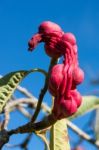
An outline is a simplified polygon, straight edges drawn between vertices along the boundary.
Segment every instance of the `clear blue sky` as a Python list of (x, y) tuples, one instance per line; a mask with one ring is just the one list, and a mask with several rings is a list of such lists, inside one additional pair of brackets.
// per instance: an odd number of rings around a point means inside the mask
[[(79, 87), (80, 93), (85, 94), (90, 92), (94, 89), (88, 84), (90, 77), (96, 77), (96, 75), (99, 75), (99, 62), (98, 64), (99, 56), (99, 1), (97, 0), (58, 0), (48, 0), (50, 1), (45, 0), (39, 1), (41, 0), (32, 1), (34, 0), (23, 0), (25, 1), (17, 0), (0, 0), (0, 57), (1, 55), (0, 62), (0, 74), (4, 75), (9, 72), (22, 69), (29, 69), (38, 67), (46, 69), (49, 63), (49, 58), (45, 54), (43, 48), (43, 44), (39, 45), (33, 53), (27, 52), (27, 45), (28, 41), (33, 34), (37, 32), (37, 28), (39, 24), (43, 21), (48, 20), (58, 23), (62, 27), (65, 32), (72, 32), (76, 35), (79, 51), (79, 59), (80, 65), (85, 71), (85, 80), (83, 84)], [(21, 84), (28, 88), (34, 95), (38, 97), (39, 91), (42, 86), (44, 77), (37, 75), (31, 75)], [(20, 121), (20, 125), (26, 122), (26, 120), (22, 120), (22, 116), (16, 113), (16, 119), (14, 114), (12, 114), (12, 118), (13, 122), (10, 123), (9, 128), (17, 126)], [(37, 138), (34, 138), (29, 146), (30, 150), (34, 149), (37, 150), (44, 149), (40, 147), (43, 145), (40, 141), (37, 144)], [(22, 135), (12, 136), (10, 143), (17, 142), (22, 139)], [(88, 144), (84, 143), (87, 146), (85, 150), (97, 150)], [(85, 117), (84, 121), (87, 121), (88, 117)], [(76, 122), (80, 125), (81, 120)], [(48, 99), (48, 103), (50, 104), (50, 99)], [(15, 150), (19, 150), (19, 148), (15, 148)], [(36, 148), (33, 148), (35, 143)], [(6, 150), (5, 146), (3, 150)], [(12, 123), (15, 122), (15, 124)]]

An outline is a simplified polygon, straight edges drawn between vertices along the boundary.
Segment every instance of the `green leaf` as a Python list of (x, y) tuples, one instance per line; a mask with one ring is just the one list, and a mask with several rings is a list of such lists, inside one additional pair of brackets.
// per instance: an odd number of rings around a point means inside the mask
[(85, 114), (86, 113), (97, 108), (99, 108), (99, 98), (95, 96), (83, 96), (82, 104), (81, 105), (78, 109), (78, 110), (75, 114), (70, 117), (68, 117), (69, 120), (73, 119)]
[(66, 123), (66, 119), (63, 119), (58, 121), (53, 125), (52, 126), (50, 132), (50, 149), (53, 150), (70, 150), (69, 140), (68, 137), (68, 133)]
[(45, 76), (46, 74), (46, 72), (44, 70), (40, 69), (32, 69), (34, 70), (30, 70), (28, 71), (24, 70), (13, 72), (10, 73), (6, 75), (0, 79), (0, 113), (3, 111), (4, 107), (8, 101), (11, 97), (13, 93), (17, 87), (20, 82), (30, 73), (35, 72), (40, 72), (44, 74)]

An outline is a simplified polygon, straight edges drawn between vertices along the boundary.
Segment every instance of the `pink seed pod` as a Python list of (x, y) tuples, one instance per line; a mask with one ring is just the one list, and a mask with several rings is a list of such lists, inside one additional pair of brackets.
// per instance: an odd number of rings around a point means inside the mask
[(75, 99), (74, 101), (74, 97), (70, 96), (72, 97), (68, 99), (62, 99), (60, 103), (60, 108), (62, 113), (64, 117), (73, 115), (77, 110), (77, 105)]
[(50, 33), (55, 31), (56, 33), (56, 31), (59, 32), (63, 32), (60, 26), (55, 23), (54, 23), (50, 21), (46, 21), (42, 23), (41, 23), (39, 27), (39, 33), (44, 33), (42, 34)]
[(84, 73), (82, 69), (78, 67), (76, 67), (73, 72), (73, 80), (74, 84), (76, 84), (77, 85), (82, 83), (84, 79)]
[(71, 90), (70, 93), (72, 96), (77, 105), (77, 109), (81, 104), (82, 101), (82, 97), (79, 92), (75, 89), (76, 90)]
[(54, 96), (56, 96), (58, 94), (61, 83), (63, 79), (63, 73), (64, 65), (62, 64), (58, 64), (54, 66), (51, 71), (49, 81), (49, 88), (48, 86), (50, 93)]
[(64, 99), (64, 96), (55, 97), (53, 110), (52, 111), (54, 115), (56, 118), (57, 119), (59, 120), (70, 116), (74, 114), (77, 110), (77, 108), (81, 105), (82, 99), (82, 97), (81, 97), (79, 92), (77, 90), (73, 90), (70, 92), (70, 96)]

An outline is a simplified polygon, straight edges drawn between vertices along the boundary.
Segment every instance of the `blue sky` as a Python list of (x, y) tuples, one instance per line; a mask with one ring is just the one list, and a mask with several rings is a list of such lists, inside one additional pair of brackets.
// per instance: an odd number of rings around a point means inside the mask
[[(4, 75), (9, 72), (17, 70), (26, 69), (36, 68), (37, 67), (47, 69), (49, 62), (49, 57), (45, 55), (43, 48), (43, 44), (39, 45), (33, 53), (27, 52), (27, 45), (28, 41), (33, 34), (37, 32), (37, 28), (40, 23), (46, 20), (50, 20), (59, 24), (65, 32), (73, 32), (77, 38), (77, 42), (79, 50), (79, 59), (80, 65), (85, 71), (85, 80), (83, 84), (79, 87), (80, 93), (85, 94), (92, 92), (91, 91), (97, 88), (89, 85), (89, 79), (92, 77), (96, 77), (99, 73), (99, 62), (98, 64), (99, 56), (99, 0), (74, 0), (76, 1), (70, 0), (52, 0), (48, 1), (44, 0), (40, 1), (41, 0), (32, 1), (34, 0), (26, 0), (22, 1), (18, 0), (0, 0), (0, 56), (1, 54), (0, 63), (0, 74)], [(36, 75), (31, 75), (21, 84), (28, 88), (34, 95), (38, 97), (39, 91), (42, 87), (44, 78), (38, 74), (34, 74)], [(17, 114), (17, 118), (13, 118), (15, 114), (12, 114), (12, 121), (8, 127), (15, 127), (12, 122), (16, 121), (16, 127), (18, 123), (22, 124), (28, 120), (23, 120), (21, 115)], [(40, 141), (38, 142), (37, 138), (34, 138), (34, 142), (32, 141), (28, 148), (32, 150), (33, 143), (37, 144), (36, 150), (40, 150), (42, 145)], [(86, 150), (97, 150), (88, 144)], [(12, 141), (17, 142), (16, 135), (11, 138)], [(85, 121), (89, 120), (87, 115), (87, 117), (85, 117)], [(22, 135), (18, 135), (18, 138), (21, 139)], [(76, 122), (80, 125), (80, 120)], [(48, 99), (48, 103), (50, 104), (50, 99)], [(19, 150), (19, 148), (14, 149)], [(6, 148), (3, 149), (6, 150)]]

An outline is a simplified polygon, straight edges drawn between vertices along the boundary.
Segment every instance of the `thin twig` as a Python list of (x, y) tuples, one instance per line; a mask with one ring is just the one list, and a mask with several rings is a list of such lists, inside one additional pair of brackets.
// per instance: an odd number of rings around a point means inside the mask
[(31, 119), (32, 116), (31, 115), (23, 106), (19, 105), (17, 107), (20, 112), (26, 117)]
[(83, 131), (78, 127), (68, 120), (67, 119), (67, 123), (68, 127), (69, 127), (82, 138), (87, 141), (90, 142), (90, 143), (95, 145), (95, 146), (99, 148), (99, 143), (97, 143), (97, 141), (91, 137), (86, 133)]
[(28, 150), (27, 147), (28, 143), (29, 143), (32, 136), (32, 135), (33, 134), (29, 133), (25, 140), (24, 140), (22, 144), (20, 144), (20, 147), (25, 149), (23, 150)]
[[(26, 117), (31, 118), (32, 117), (29, 113), (25, 108), (20, 105), (24, 103), (30, 104), (29, 103), (33, 105), (33, 106), (35, 109), (37, 105), (37, 101), (38, 102), (36, 98), (32, 97), (34, 98), (22, 98), (12, 101), (8, 103), (4, 110), (5, 119), (3, 123), (2, 124), (1, 128), (4, 129), (6, 129), (10, 118), (10, 114), (9, 116), (10, 110), (11, 112), (14, 108), (18, 108)], [(43, 111), (48, 112), (46, 113), (50, 113), (50, 107), (49, 107), (44, 103), (42, 103), (41, 107)]]
[(38, 101), (37, 107), (31, 120), (33, 123), (35, 121), (39, 113), (43, 99), (45, 94), (46, 94), (48, 87), (48, 83), (50, 71), (55, 64), (57, 63), (57, 59), (53, 59), (52, 57), (51, 61), (48, 72), (48, 75), (46, 77), (43, 89), (41, 91), (39, 96)]
[[(37, 107), (38, 99), (31, 94), (27, 89), (21, 86), (18, 86), (17, 89), (19, 91), (25, 95), (26, 97), (31, 98), (33, 99), (34, 103), (33, 105), (35, 109)], [(41, 106), (42, 110), (47, 113), (50, 113), (50, 108), (47, 104), (43, 102)], [(35, 105), (34, 106), (34, 104), (35, 104)]]
[(17, 86), (17, 90), (19, 91), (27, 97), (29, 98), (33, 98), (33, 95), (25, 88), (21, 86)]
[(5, 108), (4, 110), (5, 114), (4, 112), (5, 118), (2, 124), (2, 129), (6, 129), (10, 119), (9, 111), (10, 110)]
[(5, 146), (8, 148), (15, 148), (20, 146), (20, 144), (11, 144), (7, 143)]
[[(34, 109), (35, 107), (36, 109), (37, 105), (38, 102), (36, 98), (20, 98), (14, 101), (9, 102), (5, 108), (6, 109), (11, 109), (12, 111), (13, 108), (22, 104), (25, 103), (29, 104), (29, 103), (33, 105)], [(49, 113), (50, 113), (50, 109), (51, 110), (49, 106), (45, 103), (42, 103), (41, 107), (44, 112)]]

